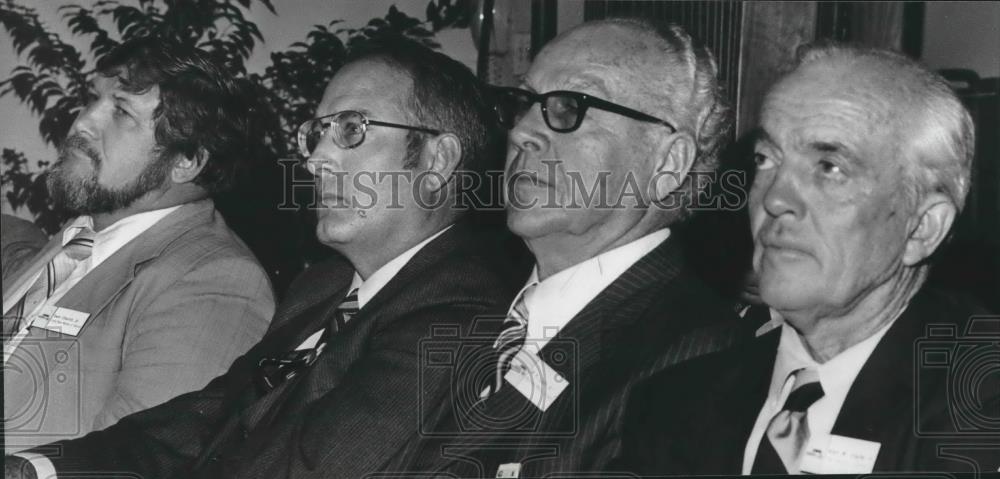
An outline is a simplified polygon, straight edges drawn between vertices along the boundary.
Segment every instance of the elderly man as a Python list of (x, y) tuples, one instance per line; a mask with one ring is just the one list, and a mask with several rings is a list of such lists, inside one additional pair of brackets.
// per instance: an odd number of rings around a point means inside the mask
[[(757, 171), (750, 197), (750, 213), (755, 245), (754, 263), (762, 299), (782, 317), (744, 347), (696, 360), (652, 379), (635, 393), (628, 412), (625, 467), (639, 472), (665, 474), (860, 473), (887, 471), (974, 471), (996, 471), (1000, 463), (1000, 440), (995, 421), (1000, 414), (995, 335), (991, 346), (988, 326), (975, 306), (924, 286), (930, 257), (943, 241), (965, 201), (973, 152), (973, 129), (970, 117), (943, 79), (903, 56), (885, 51), (826, 45), (805, 51), (796, 67), (771, 89), (764, 102), (755, 153)], [(962, 351), (985, 344), (980, 360), (962, 360)], [(935, 355), (921, 353), (932, 345)]]
[(508, 226), (525, 241), (537, 260), (532, 274), (511, 305), (503, 332), (491, 344), (497, 356), (492, 364), (475, 369), (485, 375), (477, 398), (456, 414), (457, 424), (445, 420), (430, 432), (440, 436), (406, 464), (405, 471), (448, 471), (463, 477), (536, 477), (548, 473), (600, 469), (616, 450), (617, 412), (636, 377), (679, 359), (660, 357), (666, 346), (691, 329), (734, 317), (721, 301), (684, 268), (677, 242), (669, 227), (681, 219), (697, 191), (690, 172), (712, 172), (720, 145), (727, 139), (729, 119), (717, 81), (715, 64), (707, 49), (693, 47), (691, 37), (677, 26), (660, 28), (639, 20), (613, 20), (585, 24), (564, 34), (545, 47), (531, 65), (521, 88), (499, 88), (502, 116), (511, 127), (507, 159)]
[[(61, 475), (79, 471), (120, 472), (146, 478), (212, 478), (361, 477), (377, 472), (409, 442), (419, 438), (417, 424), (448, 402), (452, 376), (447, 368), (428, 368), (420, 353), (422, 340), (439, 328), (450, 331), (454, 341), (469, 333), (475, 316), (502, 314), (514, 292), (486, 257), (491, 248), (459, 218), (466, 212), (456, 206), (458, 170), (483, 174), (491, 159), (499, 159), (501, 143), (488, 134), (494, 117), (477, 79), (460, 63), (412, 42), (394, 42), (361, 54), (346, 64), (330, 82), (317, 109), (317, 117), (299, 127), (299, 146), (316, 176), (319, 206), (318, 239), (343, 255), (308, 268), (291, 286), (289, 298), (280, 305), (271, 329), (264, 339), (202, 390), (178, 397), (159, 407), (126, 418), (113, 427), (79, 439), (33, 450), (33, 465)], [(7, 466), (12, 478), (23, 463)]]
[(49, 191), (57, 205), (79, 214), (33, 257), (5, 279), (3, 295), (5, 451), (12, 451), (105, 428), (125, 416), (204, 386), (264, 335), (275, 306), (265, 271), (216, 211), (211, 196), (228, 188), (252, 147), (244, 89), (199, 51), (145, 37), (122, 45), (99, 62), (93, 100), (75, 118), (48, 178)]

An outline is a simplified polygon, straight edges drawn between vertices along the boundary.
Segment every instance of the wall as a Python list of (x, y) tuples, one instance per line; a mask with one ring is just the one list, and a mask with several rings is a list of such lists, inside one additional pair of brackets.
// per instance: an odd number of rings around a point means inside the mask
[(976, 70), (981, 77), (1000, 77), (1000, 2), (955, 2), (927, 2), (925, 13), (923, 51), (922, 60), (933, 68), (964, 68)]

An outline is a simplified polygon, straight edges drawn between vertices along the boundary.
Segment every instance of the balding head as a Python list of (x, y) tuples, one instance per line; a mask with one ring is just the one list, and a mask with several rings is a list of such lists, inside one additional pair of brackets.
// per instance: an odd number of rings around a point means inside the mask
[(899, 158), (909, 176), (906, 192), (914, 204), (929, 192), (938, 192), (948, 196), (960, 212), (963, 206), (969, 189), (971, 164), (974, 154), (974, 127), (971, 117), (946, 81), (942, 77), (903, 55), (884, 50), (838, 45), (806, 47), (800, 52), (798, 63), (786, 78), (786, 82), (807, 70), (820, 70), (841, 80), (839, 84), (841, 88), (865, 89), (872, 97), (873, 105), (879, 105), (883, 123), (898, 138)]
[(963, 204), (968, 187), (970, 164), (974, 148), (971, 118), (943, 79), (912, 61), (892, 52), (846, 47), (830, 46), (803, 51), (800, 62), (770, 90), (763, 104), (755, 153), (758, 169), (750, 195), (750, 215), (755, 243), (754, 266), (760, 278), (761, 298), (797, 328), (818, 357), (828, 357), (870, 335), (893, 319), (922, 285), (926, 277), (927, 260), (943, 242)]
[[(719, 148), (728, 136), (730, 117), (716, 78), (716, 65), (709, 51), (693, 45), (692, 38), (676, 25), (660, 28), (639, 20), (610, 20), (585, 24), (560, 35), (541, 51), (526, 74), (514, 108), (518, 109), (509, 139), (507, 174), (513, 185), (508, 191), (508, 226), (527, 241), (538, 259), (542, 273), (556, 271), (637, 239), (680, 220), (697, 194), (691, 173), (715, 170)], [(521, 181), (533, 177), (540, 181)]]
[[(573, 64), (598, 66), (606, 72), (604, 78), (607, 87), (616, 91), (625, 103), (644, 106), (649, 113), (669, 120), (681, 130), (692, 134), (697, 147), (690, 172), (712, 172), (718, 167), (719, 151), (728, 140), (732, 121), (730, 109), (718, 80), (718, 67), (711, 51), (699, 44), (682, 28), (673, 24), (659, 24), (636, 18), (614, 18), (606, 20), (585, 23), (564, 33), (551, 42), (536, 58), (536, 63), (560, 62), (571, 68)], [(679, 215), (670, 217), (672, 222), (688, 214), (687, 205), (706, 185), (694, 185), (690, 173), (677, 193), (678, 200), (665, 203), (680, 206)]]

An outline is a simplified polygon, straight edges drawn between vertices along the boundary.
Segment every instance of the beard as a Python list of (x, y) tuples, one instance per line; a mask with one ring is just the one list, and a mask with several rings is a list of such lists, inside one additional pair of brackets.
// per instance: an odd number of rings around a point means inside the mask
[[(141, 197), (162, 185), (166, 179), (170, 164), (167, 154), (160, 154), (146, 165), (137, 177), (126, 185), (115, 188), (109, 188), (99, 183), (99, 176), (103, 163), (100, 152), (79, 135), (72, 135), (66, 139), (60, 148), (58, 160), (49, 171), (46, 185), (55, 204), (73, 213), (90, 215), (113, 212), (130, 206)], [(90, 160), (92, 167), (89, 175), (74, 175), (69, 166), (74, 154), (81, 156), (74, 161)]]

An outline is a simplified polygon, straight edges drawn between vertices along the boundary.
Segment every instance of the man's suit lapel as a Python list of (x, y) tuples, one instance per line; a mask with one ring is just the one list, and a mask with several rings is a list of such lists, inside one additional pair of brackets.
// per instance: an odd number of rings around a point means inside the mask
[[(912, 441), (914, 436), (906, 431), (912, 431), (914, 418), (912, 406), (916, 399), (914, 395), (914, 349), (917, 339), (922, 336), (926, 319), (934, 315), (934, 306), (925, 294), (918, 294), (882, 338), (852, 384), (832, 430), (831, 434), (881, 443), (881, 448), (873, 470), (896, 470), (896, 461)], [(955, 318), (939, 317), (940, 321), (950, 321)]]
[(34, 259), (20, 268), (17, 272), (10, 276), (11, 280), (9, 284), (3, 284), (3, 311), (4, 313), (15, 305), (28, 289), (36, 276), (33, 273), (41, 271), (62, 249), (62, 237), (64, 230), (53, 236), (47, 244), (39, 252)]
[[(575, 316), (566, 325), (539, 353), (542, 360), (567, 380), (568, 386), (543, 414), (510, 385), (506, 385), (499, 393), (489, 399), (484, 407), (490, 417), (511, 417), (517, 414), (524, 417), (524, 424), (532, 424), (532, 431), (545, 431), (548, 438), (574, 431), (583, 426), (579, 421), (580, 411), (588, 407), (588, 398), (601, 393), (592, 389), (597, 384), (617, 379), (620, 372), (604, 371), (617, 365), (616, 357), (629, 354), (628, 348), (622, 348), (623, 340), (656, 296), (673, 294), (670, 284), (677, 278), (682, 266), (681, 254), (676, 240), (668, 239), (641, 258), (604, 289)], [(528, 463), (531, 455), (554, 456), (559, 450), (546, 452), (543, 446), (547, 443), (552, 447), (551, 441), (534, 440), (541, 436), (534, 434), (520, 444), (516, 459), (499, 453), (497, 463), (509, 461)], [(526, 407), (532, 414), (524, 413)]]
[[(368, 331), (381, 328), (377, 323), (384, 315), (380, 314), (390, 304), (404, 296), (407, 287), (417, 281), (426, 269), (441, 260), (458, 246), (461, 235), (466, 234), (464, 225), (457, 224), (426, 245), (412, 257), (394, 277), (380, 289), (331, 341), (326, 349), (334, 354), (323, 354), (310, 370), (300, 390), (295, 392), (295, 404), (305, 404), (314, 400), (337, 386), (345, 370), (360, 352), (358, 348), (362, 346), (358, 341), (369, 336)], [(334, 314), (337, 304), (325, 314)]]
[[(621, 337), (627, 333), (629, 327), (644, 316), (642, 314), (656, 295), (670, 295), (673, 291), (669, 286), (681, 270), (681, 257), (677, 241), (669, 238), (633, 265), (604, 289), (573, 318), (566, 325), (541, 351), (540, 356), (563, 376), (571, 380), (586, 379), (591, 368), (617, 354), (627, 354), (626, 348), (622, 348)], [(576, 362), (555, 361), (553, 356), (560, 356), (568, 343), (576, 345)]]
[(114, 297), (131, 283), (143, 264), (158, 257), (176, 238), (192, 228), (210, 221), (215, 206), (209, 199), (184, 205), (172, 212), (118, 250), (85, 276), (57, 302), (57, 306), (88, 313), (91, 319), (86, 322), (78, 335), (82, 333), (109, 304)]
[[(702, 457), (705, 465), (710, 465), (713, 471), (739, 471), (742, 467), (745, 447), (758, 415), (766, 400), (777, 353), (781, 329), (776, 329), (739, 348), (724, 353), (723, 367), (716, 369), (722, 372), (716, 377), (705, 377), (704, 381), (711, 383), (710, 392), (704, 399), (706, 406), (698, 410), (709, 413), (690, 418), (692, 426), (699, 428), (693, 434), (707, 435), (706, 441), (691, 441), (701, 447), (701, 451), (692, 451), (692, 457)], [(703, 448), (706, 443), (715, 444), (710, 448)]]

